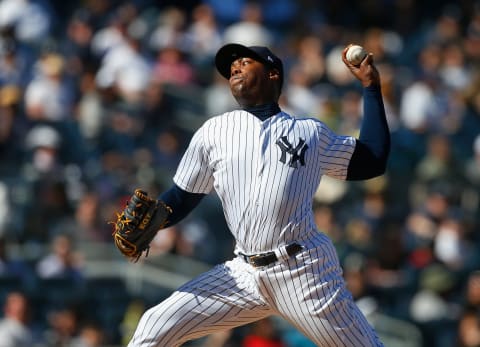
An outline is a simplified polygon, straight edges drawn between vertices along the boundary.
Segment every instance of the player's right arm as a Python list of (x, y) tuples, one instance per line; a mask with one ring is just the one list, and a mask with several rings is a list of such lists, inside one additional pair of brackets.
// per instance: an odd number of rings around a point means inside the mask
[(160, 195), (159, 199), (169, 206), (172, 211), (169, 217), (167, 222), (164, 226), (165, 228), (176, 224), (186, 217), (200, 202), (206, 195), (201, 193), (192, 193), (184, 190), (179, 187), (174, 183), (171, 188)]
[(213, 177), (211, 168), (210, 168), (204, 147), (204, 125), (196, 131), (191, 140), (189, 145), (182, 158), (173, 179), (174, 183), (171, 188), (160, 195), (159, 199), (169, 206), (172, 210), (165, 227), (171, 226), (179, 222), (187, 216), (211, 190), (213, 186)]

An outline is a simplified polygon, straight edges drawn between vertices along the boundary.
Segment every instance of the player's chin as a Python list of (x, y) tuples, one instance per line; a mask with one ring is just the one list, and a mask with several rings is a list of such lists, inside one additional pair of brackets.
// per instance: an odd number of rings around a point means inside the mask
[(232, 95), (236, 98), (242, 98), (246, 92), (246, 89), (243, 83), (233, 83), (235, 84), (230, 84), (230, 87)]

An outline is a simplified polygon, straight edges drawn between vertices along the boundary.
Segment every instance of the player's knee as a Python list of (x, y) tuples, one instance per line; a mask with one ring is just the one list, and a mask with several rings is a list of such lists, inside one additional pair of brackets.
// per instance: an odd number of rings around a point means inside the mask
[(128, 347), (134, 347), (138, 346), (147, 347), (161, 346), (170, 347), (178, 346), (184, 341), (180, 341), (179, 333), (177, 330), (178, 319), (176, 318), (177, 312), (171, 311), (172, 307), (162, 307), (162, 305), (158, 305), (147, 310), (142, 316), (132, 339)]

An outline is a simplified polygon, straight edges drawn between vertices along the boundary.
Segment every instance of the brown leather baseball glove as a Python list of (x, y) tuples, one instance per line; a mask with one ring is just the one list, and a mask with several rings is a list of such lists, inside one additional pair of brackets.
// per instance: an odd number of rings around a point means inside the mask
[(127, 204), (125, 208), (122, 212), (117, 214), (117, 220), (110, 223), (114, 224), (114, 228), (113, 235), (116, 247), (120, 250), (121, 253), (134, 262), (138, 260), (144, 251), (147, 255), (152, 240), (160, 229), (166, 225), (168, 217), (172, 212), (171, 208), (161, 201), (149, 197), (147, 193), (137, 188)]

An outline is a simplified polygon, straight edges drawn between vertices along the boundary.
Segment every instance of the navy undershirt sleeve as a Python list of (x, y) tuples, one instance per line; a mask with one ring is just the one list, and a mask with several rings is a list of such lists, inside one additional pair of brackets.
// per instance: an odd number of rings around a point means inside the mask
[(363, 109), (364, 114), (359, 137), (356, 142), (356, 146), (350, 161), (347, 173), (347, 180), (360, 180), (372, 178), (383, 174), (386, 169), (387, 161), (390, 150), (390, 134), (387, 123), (381, 91), (379, 86), (372, 86), (364, 88), (363, 96), (364, 100)]
[(171, 207), (172, 211), (167, 221), (166, 227), (171, 226), (177, 223), (187, 216), (200, 202), (207, 194), (190, 193), (180, 188), (174, 184), (171, 188), (160, 195), (159, 199), (161, 200), (170, 207)]

